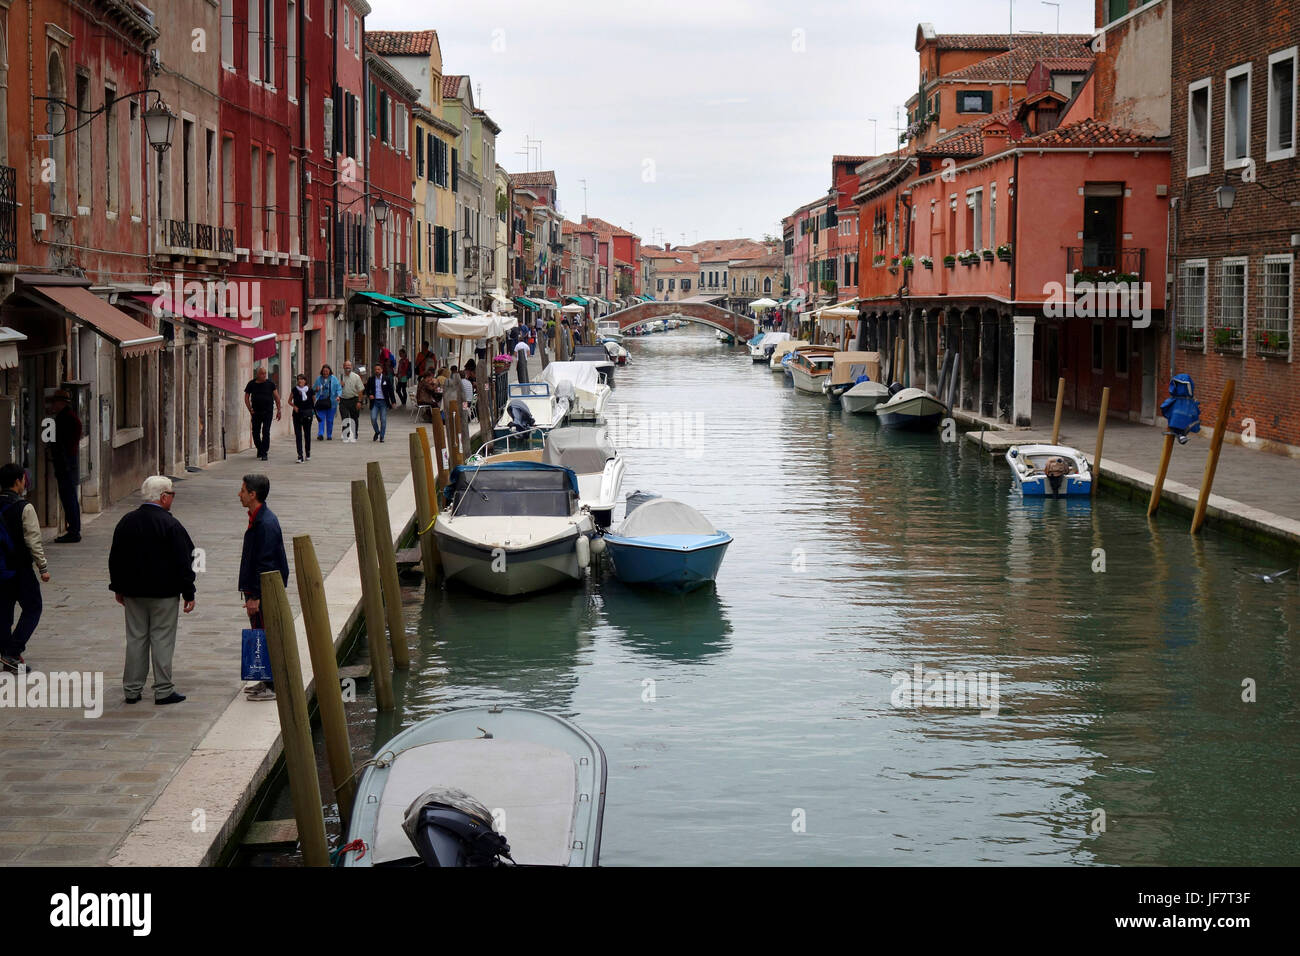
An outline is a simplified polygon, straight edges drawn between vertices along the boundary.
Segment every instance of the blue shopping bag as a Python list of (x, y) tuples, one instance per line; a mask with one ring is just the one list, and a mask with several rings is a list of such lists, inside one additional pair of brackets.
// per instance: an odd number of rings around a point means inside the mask
[(273, 679), (266, 639), (266, 631), (260, 629), (243, 629), (242, 634), (242, 670), (241, 679), (246, 681), (250, 680), (269, 681)]

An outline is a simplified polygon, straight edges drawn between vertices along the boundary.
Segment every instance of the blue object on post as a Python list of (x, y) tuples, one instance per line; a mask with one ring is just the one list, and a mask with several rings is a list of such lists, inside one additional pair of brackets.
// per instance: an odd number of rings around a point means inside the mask
[(1179, 442), (1185, 444), (1190, 434), (1200, 430), (1200, 405), (1194, 398), (1194, 383), (1188, 374), (1178, 374), (1171, 379), (1168, 390), (1171, 397), (1165, 400), (1161, 406), (1161, 412), (1168, 422), (1170, 432), (1178, 438)]
[(265, 630), (260, 628), (254, 629), (242, 630), (242, 657), (241, 680), (252, 680), (269, 681), (273, 679), (266, 640)]

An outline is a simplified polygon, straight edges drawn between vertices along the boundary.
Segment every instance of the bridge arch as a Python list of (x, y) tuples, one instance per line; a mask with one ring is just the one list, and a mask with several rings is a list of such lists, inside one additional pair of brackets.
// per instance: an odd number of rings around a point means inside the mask
[(601, 321), (618, 320), (621, 332), (635, 325), (661, 318), (678, 317), (724, 331), (741, 341), (747, 341), (757, 333), (757, 323), (752, 319), (719, 307), (702, 303), (680, 302), (644, 302), (602, 317)]

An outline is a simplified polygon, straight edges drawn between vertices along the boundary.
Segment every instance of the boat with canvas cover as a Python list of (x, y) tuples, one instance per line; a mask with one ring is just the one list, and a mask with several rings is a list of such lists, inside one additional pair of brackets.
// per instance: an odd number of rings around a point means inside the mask
[(539, 444), (544, 432), (561, 424), (568, 414), (569, 400), (557, 396), (548, 383), (541, 381), (512, 384), (508, 385), (508, 401), (493, 430), (493, 438), (500, 438), (527, 433)]
[(836, 351), (833, 356), (832, 372), (830, 376), (823, 380), (822, 389), (832, 402), (859, 382), (868, 380), (880, 382), (880, 358), (878, 352), (858, 351)]
[(621, 344), (624, 335), (618, 320), (603, 319), (597, 322), (596, 330), (598, 337), (610, 339)]
[(574, 347), (570, 361), (577, 362), (585, 362), (593, 364), (604, 382), (612, 388), (614, 384), (615, 363), (603, 345), (579, 345)]
[(732, 537), (716, 528), (696, 510), (679, 501), (656, 496), (641, 503), (632, 510), (614, 532), (606, 533), (603, 540), (614, 565), (617, 577), (626, 584), (651, 587), (671, 592), (684, 593), (714, 582)]
[(571, 469), (534, 461), (486, 459), (483, 463), (455, 467), (445, 493), (447, 504), (434, 523), (434, 537), (447, 581), (456, 581), (493, 595), (516, 596), (580, 581), (590, 561), (590, 539), (596, 533), (592, 515), (581, 506), (578, 478)]
[(1010, 447), (1005, 457), (1023, 497), (1045, 497), (1058, 498), (1090, 495), (1092, 481), (1089, 463), (1081, 451), (1068, 446), (1045, 444), (1026, 444)]
[(831, 373), (834, 356), (833, 350), (814, 347), (797, 349), (792, 353), (787, 368), (796, 389), (805, 393), (822, 394), (822, 383)]
[(506, 859), (520, 866), (598, 866), (607, 779), (607, 761), (599, 743), (575, 724), (559, 716), (525, 708), (492, 706), (458, 709), (422, 720), (387, 741), (360, 779), (340, 867), (443, 867), (503, 865)]
[(751, 360), (756, 363), (768, 361), (770, 351), (779, 343), (791, 339), (790, 333), (773, 331), (761, 334), (750, 341), (748, 347)]
[(630, 358), (630, 352), (618, 342), (607, 338), (600, 338), (599, 343), (604, 346), (609, 357), (619, 366), (623, 366), (627, 364)]
[(597, 421), (602, 417), (611, 392), (608, 385), (600, 381), (599, 372), (593, 362), (566, 362), (556, 361), (548, 364), (540, 373), (539, 380), (549, 385), (553, 393), (562, 398), (571, 395), (567, 419), (571, 421)]
[(937, 427), (942, 419), (948, 415), (948, 408), (940, 400), (917, 388), (905, 388), (896, 383), (889, 390), (891, 394), (889, 400), (876, 406), (875, 413), (885, 427), (921, 431), (931, 430)]
[(775, 372), (784, 372), (783, 362), (787, 354), (800, 346), (810, 344), (804, 341), (793, 339), (786, 339), (776, 343), (769, 360), (769, 368)]

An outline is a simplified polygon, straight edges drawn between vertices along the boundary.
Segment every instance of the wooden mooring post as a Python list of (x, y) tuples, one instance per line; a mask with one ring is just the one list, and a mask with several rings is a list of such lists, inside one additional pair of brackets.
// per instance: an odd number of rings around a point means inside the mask
[(329, 857), (317, 768), (292, 612), (280, 571), (268, 571), (261, 574), (261, 606), (273, 679), (292, 802), (305, 866), (329, 867)]
[(396, 563), (396, 554), (389, 513), (386, 489), (379, 462), (367, 462), (367, 488), (369, 495), (375, 532), (376, 548), (389, 640), (394, 667), (405, 670), (410, 663), (402, 611), (400, 586)]
[(1148, 517), (1155, 515), (1158, 509), (1171, 458), (1175, 437), (1172, 432), (1167, 432), (1164, 437), (1162, 451), (1156, 477), (1153, 485), (1147, 513)]
[(1058, 383), (1052, 437), (1051, 444), (1055, 445), (1059, 443), (1060, 428), (1063, 410), (1064, 393), (1066, 382), (1066, 378), (1060, 377)]
[(429, 465), (425, 455), (425, 442), (421, 442), (422, 430), (416, 429), (421, 434), (413, 433), (408, 437), (416, 504), (416, 529), (421, 555), (422, 570), (426, 583), (434, 581), (441, 566), (433, 535), (434, 512), (429, 492), (431, 482)]
[(1209, 499), (1226, 431), (1227, 420), (1235, 390), (1235, 379), (1228, 379), (1225, 384), (1215, 421), (1215, 429), (1205, 467), (1197, 504), (1190, 531), (1194, 535), (1198, 533), (1204, 522)]
[(366, 631), (377, 708), (381, 711), (393, 710), (395, 706), (388, 643), (385, 639), (385, 622), (380, 574), (376, 553), (376, 544), (369, 496), (366, 481), (358, 479), (351, 482), (351, 494)]
[[(436, 473), (436, 481), (434, 485), (435, 497), (445, 488), (449, 480), (450, 455), (447, 446), (446, 432), (441, 410), (436, 408), (431, 417), (431, 428), (434, 444), (434, 457), (431, 463)], [(427, 454), (429, 450), (427, 437), (423, 441)], [(418, 429), (422, 435), (423, 430)]]
[(300, 535), (293, 538), (295, 572), (312, 668), (328, 763), (341, 818), (345, 826), (351, 817), (356, 788), (353, 763), (333, 636), (329, 618), (322, 574), (310, 535)]
[(1100, 472), (1104, 439), (1108, 410), (1110, 387), (1103, 387), (1097, 437), (1092, 472), (1091, 494), (1095, 495), (1098, 491), (1100, 480)]

